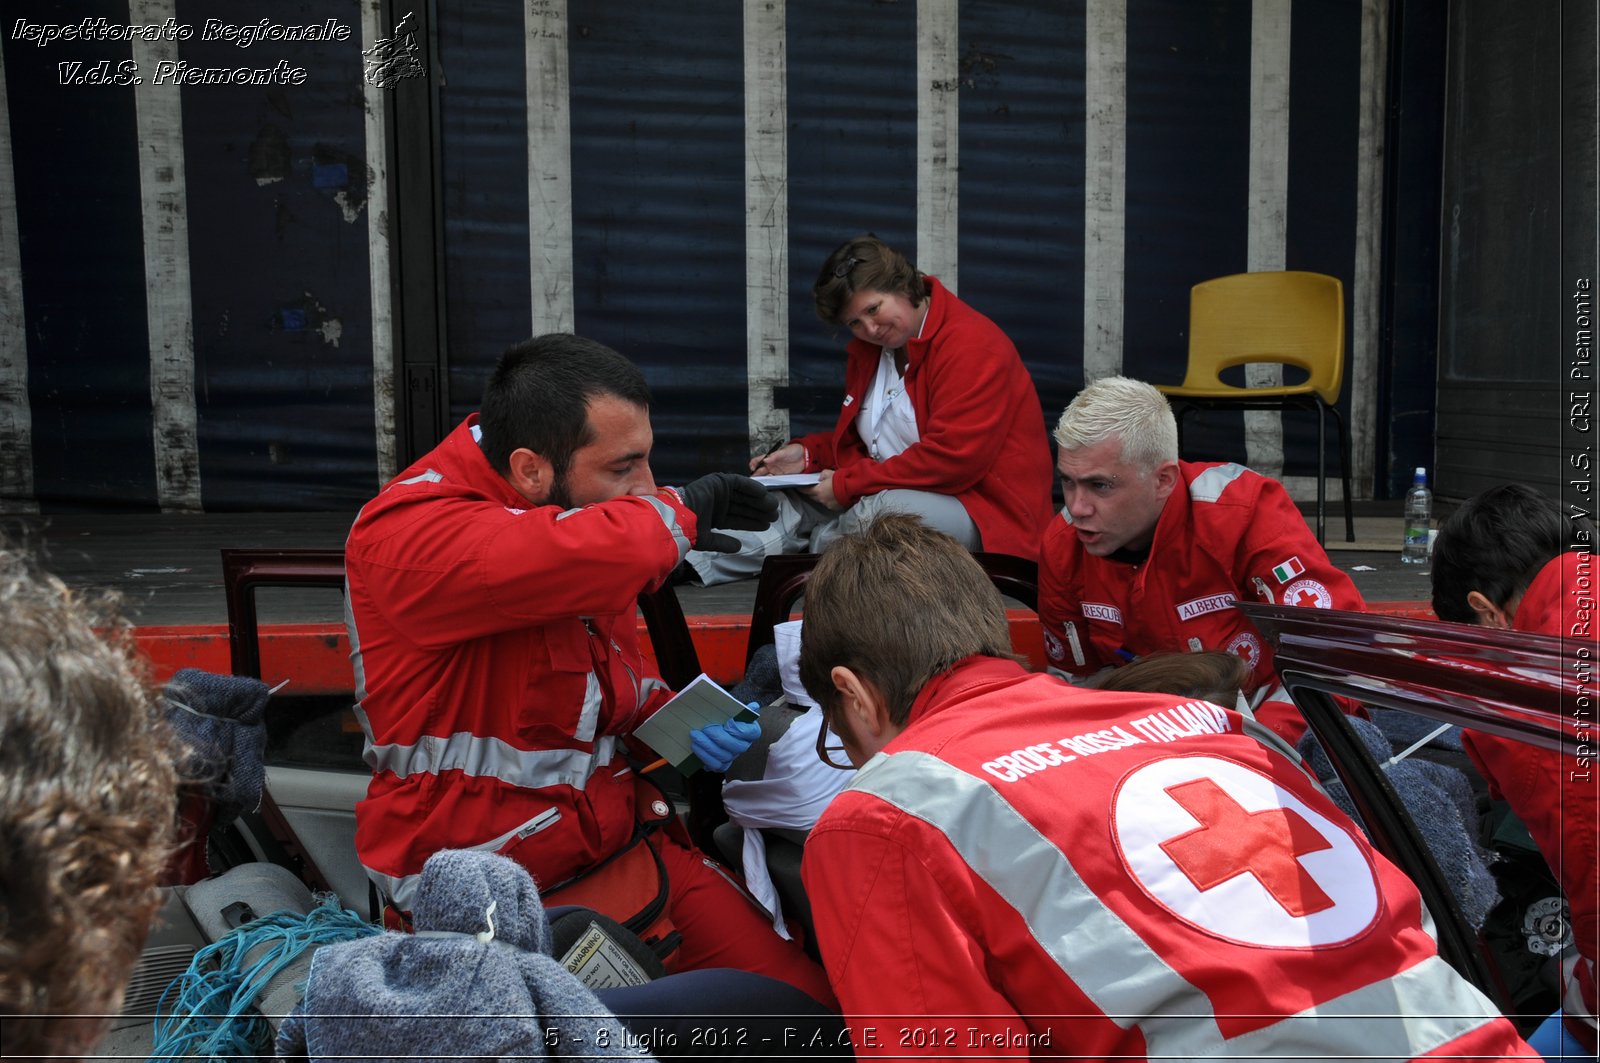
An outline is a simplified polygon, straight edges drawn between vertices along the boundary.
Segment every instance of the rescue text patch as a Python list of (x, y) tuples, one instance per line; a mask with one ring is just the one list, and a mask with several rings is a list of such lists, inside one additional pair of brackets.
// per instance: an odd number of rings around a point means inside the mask
[(1081, 607), (1082, 614), (1087, 619), (1099, 620), (1119, 625), (1123, 623), (1121, 611), (1115, 607), (1107, 604), (1084, 602)]

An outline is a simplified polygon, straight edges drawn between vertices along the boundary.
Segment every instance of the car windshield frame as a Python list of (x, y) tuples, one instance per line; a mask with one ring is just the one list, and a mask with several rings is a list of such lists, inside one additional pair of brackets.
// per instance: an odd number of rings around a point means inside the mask
[(1399, 796), (1343, 712), (1337, 697), (1353, 699), (1366, 705), (1415, 713), (1445, 723), (1464, 726), (1570, 754), (1593, 736), (1573, 711), (1588, 697), (1590, 729), (1593, 725), (1596, 656), (1594, 639), (1572, 639), (1387, 615), (1239, 602), (1238, 607), (1274, 646), (1277, 675), (1328, 755), (1376, 849), (1413, 879), (1434, 922), (1441, 957), (1506, 1012), (1510, 1010), (1500, 980)]

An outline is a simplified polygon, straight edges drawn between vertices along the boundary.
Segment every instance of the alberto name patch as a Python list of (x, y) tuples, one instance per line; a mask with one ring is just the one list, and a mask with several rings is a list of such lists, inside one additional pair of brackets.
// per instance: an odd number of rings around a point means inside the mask
[(1175, 609), (1180, 620), (1187, 621), (1206, 614), (1223, 611), (1232, 608), (1235, 599), (1233, 594), (1227, 593), (1197, 598), (1177, 605)]

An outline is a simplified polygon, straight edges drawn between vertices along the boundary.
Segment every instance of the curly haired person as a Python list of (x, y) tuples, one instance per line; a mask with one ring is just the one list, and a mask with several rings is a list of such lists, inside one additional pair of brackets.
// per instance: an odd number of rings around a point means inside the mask
[(120, 1005), (126, 979), (137, 959), (159, 900), (157, 884), (169, 851), (177, 795), (172, 739), (164, 722), (160, 698), (133, 652), (127, 629), (105, 602), (90, 601), (38, 567), (24, 555), (0, 541), (0, 1005), (7, 1057), (76, 1058), (92, 1046)]

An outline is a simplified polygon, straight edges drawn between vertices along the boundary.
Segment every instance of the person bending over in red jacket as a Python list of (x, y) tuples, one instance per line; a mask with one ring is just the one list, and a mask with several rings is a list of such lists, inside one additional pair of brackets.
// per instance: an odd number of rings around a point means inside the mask
[(1416, 890), (1402, 872), (1376, 853), (1275, 736), (1228, 709), (1184, 696), (1082, 689), (1025, 669), (1012, 654), (1003, 601), (967, 550), (910, 517), (892, 514), (826, 552), (808, 584), (800, 676), (843, 744), (836, 752), (819, 739), (819, 756), (859, 766), (854, 781), (826, 809), (806, 843), (802, 870), (823, 960), (846, 1015), (857, 1056), (1101, 1058), (1537, 1058), (1490, 1002), (1439, 957)]
[[(348, 618), (372, 783), (356, 811), (358, 853), (370, 876), (397, 912), (410, 909), (426, 859), (443, 848), (497, 851), (527, 867), (550, 903), (565, 903), (560, 890), (598, 867), (634, 867), (668, 880), (666, 915), (683, 937), (669, 968), (730, 967), (772, 976), (831, 1004), (823, 973), (709, 860), (676, 835), (667, 803), (640, 786), (622, 743), (671, 693), (643, 660), (636, 634), (636, 598), (663, 581), (692, 545), (729, 546), (718, 527), (756, 528), (772, 518), (771, 497), (746, 477), (717, 473), (676, 489), (656, 486), (651, 469), (650, 394), (638, 367), (600, 343), (569, 335), (547, 335), (513, 346), (502, 355), (485, 391), (481, 412), (468, 417), (441, 444), (398, 475), (359, 513), (346, 546)], [(584, 899), (620, 921), (636, 914)]]
[(1040, 561), (1039, 611), (1050, 670), (1077, 681), (1152, 653), (1212, 649), (1234, 652), (1251, 664), (1252, 676), (1246, 693), (1259, 720), (1292, 743), (1304, 732), (1305, 722), (1276, 678), (1271, 647), (1233, 602), (1239, 600), (1322, 608), (1364, 610), (1363, 600), (1348, 576), (1333, 565), (1281, 484), (1237, 464), (1179, 462), (1176, 424), (1167, 399), (1148, 383), (1112, 376), (1089, 384), (1066, 408), (1055, 431), (1065, 505), (1045, 533)]
[(768, 531), (740, 535), (741, 550), (731, 553), (692, 552), (688, 561), (699, 580), (708, 585), (757, 574), (769, 553), (819, 552), (838, 535), (862, 528), (883, 512), (910, 512), (971, 548), (1036, 558), (1039, 536), (1051, 513), (1050, 453), (1042, 410), (1031, 376), (1011, 341), (995, 323), (962, 301), (936, 279), (918, 272), (900, 253), (869, 234), (844, 243), (827, 258), (812, 291), (817, 315), (828, 324), (849, 329), (844, 396), (834, 429), (800, 437), (749, 461), (753, 474), (819, 473), (817, 485), (783, 492), (782, 513)]
[[(1586, 519), (1570, 519), (1558, 503), (1530, 487), (1514, 484), (1488, 489), (1464, 503), (1440, 526), (1432, 557), (1433, 608), (1442, 620), (1552, 635), (1588, 648), (1588, 661), (1600, 659), (1595, 610), (1596, 582), (1594, 525)], [(1577, 955), (1563, 972), (1565, 1029), (1591, 1058), (1596, 1048), (1597, 966), (1600, 949), (1600, 787), (1591, 756), (1581, 762), (1574, 749), (1564, 753), (1465, 728), (1462, 745), (1490, 784), (1522, 821), (1566, 894)], [(1563, 1025), (1559, 1016), (1530, 1039), (1548, 1055)]]

